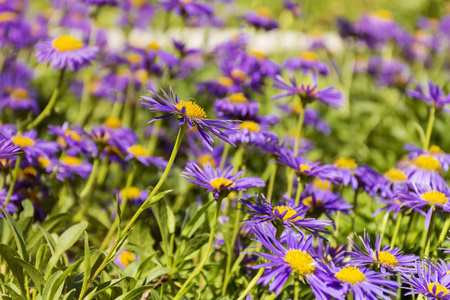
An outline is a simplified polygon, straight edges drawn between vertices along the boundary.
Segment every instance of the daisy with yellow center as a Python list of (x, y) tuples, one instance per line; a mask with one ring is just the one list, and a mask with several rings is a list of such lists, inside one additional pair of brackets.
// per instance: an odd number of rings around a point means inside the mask
[(267, 18), (271, 18), (272, 17), (272, 13), (271, 10), (265, 7), (260, 7), (256, 9), (255, 12), (261, 17)]
[(103, 124), (104, 126), (110, 129), (118, 129), (122, 128), (122, 123), (121, 119), (112, 117), (110, 117), (105, 120)]
[(334, 162), (334, 166), (335, 166), (338, 168), (343, 169), (354, 170), (357, 166), (356, 161), (355, 163), (354, 159), (348, 158), (340, 158)]
[(203, 119), (207, 118), (207, 116), (203, 108), (201, 107), (193, 101), (187, 101), (181, 100), (176, 106), (177, 109), (182, 112), (185, 108), (185, 113), (184, 113), (188, 118)]
[(273, 209), (272, 213), (276, 216), (278, 216), (281, 220), (286, 221), (297, 221), (302, 219), (301, 215), (294, 218), (293, 217), (299, 213), (292, 208), (293, 207), (283, 206), (275, 206)]
[(217, 79), (218, 84), (225, 87), (229, 87), (233, 86), (233, 79), (232, 79), (228, 77), (222, 76)]
[(315, 199), (315, 203), (313, 200), (313, 197), (311, 196), (307, 196), (309, 197), (305, 197), (302, 201), (302, 204), (310, 208), (311, 208), (323, 205), (324, 204), (322, 200), (320, 199)]
[(396, 169), (391, 169), (384, 173), (384, 177), (394, 183), (403, 182), (407, 181), (408, 179), (406, 175), (403, 171)]
[(422, 199), (429, 202), (430, 205), (438, 204), (440, 205), (444, 205), (448, 203), (448, 200), (445, 194), (441, 192), (437, 191), (428, 191), (424, 193), (421, 196)]
[(116, 256), (114, 260), (115, 263), (123, 269), (126, 269), (130, 264), (134, 262), (138, 259), (137, 255), (129, 251), (125, 250), (121, 250)]
[(430, 156), (422, 154), (423, 155), (420, 155), (416, 158), (411, 161), (411, 163), (417, 167), (426, 171), (441, 172), (442, 168), (441, 163), (437, 159), (432, 156)]
[(229, 102), (234, 103), (248, 103), (249, 101), (246, 96), (242, 93), (237, 93), (230, 95), (228, 98)]
[(286, 252), (285, 260), (291, 267), (294, 270), (300, 275), (304, 276), (305, 275), (313, 274), (316, 268), (314, 261), (312, 256), (305, 251), (297, 249), (291, 249)]
[(18, 89), (14, 89), (10, 95), (11, 99), (16, 101), (21, 100), (29, 100), (30, 98), (30, 96), (27, 90), (28, 89), (22, 88), (16, 88)]
[(250, 132), (258, 132), (260, 131), (260, 127), (259, 124), (253, 121), (244, 121), (239, 125), (238, 129), (242, 131), (246, 129), (247, 130)]
[(77, 166), (81, 165), (82, 162), (80, 158), (72, 156), (63, 156), (65, 157), (61, 158), (61, 163), (72, 166)]
[(159, 43), (155, 41), (151, 41), (151, 42), (147, 44), (147, 50), (150, 51), (157, 51), (161, 50), (161, 47)]
[(397, 259), (394, 255), (387, 251), (381, 251), (377, 253), (377, 256), (374, 256), (374, 259), (379, 261), (381, 264), (386, 265), (391, 267), (395, 267), (398, 266), (399, 263)]
[(308, 51), (304, 51), (304, 52), (300, 54), (300, 57), (307, 60), (317, 61), (318, 60), (317, 56), (314, 52)]
[(351, 284), (352, 285), (363, 282), (367, 279), (366, 278), (363, 272), (357, 267), (349, 266), (351, 267), (345, 267), (335, 274), (334, 277), (343, 282), (347, 282)]
[(83, 47), (83, 43), (77, 39), (70, 36), (61, 36), (53, 40), (53, 47), (57, 50), (63, 52), (68, 51), (72, 51), (77, 50)]
[(220, 190), (224, 189), (233, 188), (235, 185), (236, 184), (232, 181), (226, 178), (218, 177), (220, 178), (215, 178), (210, 180), (210, 183), (212, 187), (216, 190)]
[(149, 154), (148, 150), (141, 145), (137, 144), (132, 146), (127, 149), (127, 152), (135, 156), (136, 157), (148, 157), (149, 155)]
[(213, 167), (216, 167), (216, 162), (212, 155), (208, 154), (202, 154), (198, 157), (197, 161), (200, 167), (204, 167), (202, 166), (205, 165), (209, 164)]
[(128, 188), (128, 189), (128, 193), (126, 188), (124, 188), (122, 189), (119, 194), (119, 197), (123, 199), (124, 199), (126, 195), (127, 199), (136, 199), (140, 197), (140, 193), (141, 191), (136, 187), (132, 186)]
[(12, 138), (12, 142), (17, 146), (21, 147), (22, 148), (30, 147), (35, 145), (35, 141), (29, 137), (20, 135), (18, 135)]
[(434, 296), (436, 297), (441, 296), (445, 296), (449, 294), (450, 292), (448, 288), (447, 288), (443, 285), (439, 283), (432, 282), (427, 284), (427, 288), (430, 293)]

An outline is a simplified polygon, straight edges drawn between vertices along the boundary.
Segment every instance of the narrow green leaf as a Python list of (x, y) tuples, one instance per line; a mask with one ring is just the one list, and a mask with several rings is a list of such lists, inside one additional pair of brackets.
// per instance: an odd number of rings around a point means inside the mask
[(20, 228), (16, 222), (14, 220), (9, 213), (8, 213), (3, 209), (2, 208), (2, 213), (4, 214), (6, 218), (11, 231), (12, 231), (17, 247), (19, 250), (20, 257), (24, 260), (27, 260), (28, 258), (24, 239), (23, 234)]
[(72, 289), (72, 290), (65, 294), (65, 297), (64, 295), (63, 300), (66, 300), (73, 299), (73, 295), (75, 294), (76, 290), (77, 289)]
[(174, 190), (166, 190), (166, 191), (158, 193), (158, 194), (149, 199), (142, 205), (142, 209), (146, 209), (150, 207), (156, 203), (167, 194), (173, 191)]
[(151, 297), (152, 295), (153, 300), (161, 300), (161, 298), (156, 290), (153, 289), (149, 292), (151, 292)]
[(146, 280), (148, 282), (150, 282), (155, 279), (165, 274), (166, 274), (172, 270), (170, 268), (162, 267), (156, 267), (147, 275)]
[(59, 270), (54, 273), (50, 277), (47, 281), (47, 282), (42, 293), (42, 300), (54, 300), (50, 298), (49, 298), (52, 288), (55, 282), (58, 278), (63, 272)]
[(86, 231), (84, 233), (84, 241), (85, 239), (84, 248), (84, 249), (83, 270), (84, 274), (82, 287), (81, 294), (84, 294), (85, 291), (90, 278), (91, 269), (90, 260), (90, 251), (89, 246), (88, 235)]
[(153, 288), (153, 286), (141, 286), (115, 299), (116, 300), (131, 300), (138, 296), (139, 296), (144, 292)]
[(28, 275), (34, 283), (35, 286), (40, 293), (43, 289), (46, 284), (46, 282), (43, 276), (42, 275), (34, 266), (27, 262), (17, 257), (14, 259), (17, 260), (22, 266), (24, 270)]
[[(26, 300), (27, 298), (23, 296), (18, 293), (17, 288), (15, 288), (9, 285), (12, 285), (12, 283), (10, 284), (5, 284), (4, 286), (8, 289), (9, 295), (10, 295), (12, 300)], [(3, 299), (3, 295), (2, 294), (1, 299)]]
[(166, 205), (167, 215), (167, 224), (168, 230), (170, 234), (174, 234), (175, 232), (175, 228), (176, 226), (175, 221), (175, 217), (173, 212), (170, 208), (170, 207)]
[(106, 290), (112, 286), (115, 286), (123, 280), (125, 279), (123, 276), (122, 278), (106, 282), (103, 283), (93, 289), (84, 299), (85, 300), (90, 300), (102, 293)]
[(158, 252), (154, 252), (149, 256), (141, 263), (140, 264), (136, 273), (134, 277), (137, 281), (140, 278), (144, 270), (148, 268), (148, 266), (152, 263), (152, 259), (158, 254)]
[(23, 270), (21, 264), (14, 258), (16, 257), (20, 257), (20, 255), (12, 248), (7, 245), (3, 244), (0, 244), (0, 255), (8, 265), (11, 270), (13, 273), (14, 277), (18, 283), (20, 289), (22, 293), (22, 295), (26, 295), (26, 291), (25, 287), (24, 276)]
[(39, 227), (39, 228), (43, 234), (46, 240), (50, 250), (52, 254), (52, 256), (55, 255), (56, 243), (53, 238), (43, 227)]
[(64, 286), (64, 282), (67, 277), (72, 273), (74, 269), (76, 269), (81, 262), (82, 260), (80, 259), (74, 263), (57, 277), (53, 282), (48, 293), (49, 300), (52, 299), (58, 299), (61, 295)]
[(206, 244), (209, 238), (209, 234), (200, 234), (189, 240), (186, 244), (186, 246), (183, 250), (182, 254), (180, 255), (179, 260), (180, 261), (186, 257), (197, 251), (205, 244)]
[(181, 236), (183, 236), (189, 238), (193, 235), (204, 220), (205, 219), (201, 218), (206, 212), (210, 205), (211, 206), (215, 201), (216, 200), (211, 200), (202, 207), (193, 217), (187, 224), (183, 230), (181, 234)]
[(22, 219), (23, 218), (30, 218), (34, 217), (34, 207), (30, 200), (27, 199), (23, 201), (22, 200), (21, 204), (23, 208), (23, 210), (20, 215)]

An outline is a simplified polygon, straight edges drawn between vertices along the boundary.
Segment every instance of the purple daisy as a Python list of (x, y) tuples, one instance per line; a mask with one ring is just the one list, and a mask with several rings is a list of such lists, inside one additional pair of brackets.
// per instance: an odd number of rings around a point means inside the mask
[(147, 96), (142, 96), (144, 106), (149, 108), (150, 112), (160, 113), (164, 113), (167, 115), (153, 119), (150, 122), (160, 119), (164, 119), (173, 116), (179, 117), (179, 124), (182, 125), (186, 123), (190, 129), (196, 127), (202, 139), (211, 151), (213, 150), (212, 145), (213, 140), (206, 131), (205, 128), (221, 139), (233, 145), (235, 144), (220, 130), (229, 129), (232, 124), (232, 121), (207, 119), (207, 115), (203, 108), (193, 101), (189, 100), (179, 100), (177, 95), (174, 95), (171, 87), (170, 89), (171, 97), (168, 96), (164, 90), (162, 89), (164, 97), (159, 96), (151, 87), (149, 87), (152, 94), (156, 96), (155, 98)]
[(435, 156), (427, 154), (420, 154), (410, 160), (402, 170), (407, 176), (410, 182), (420, 188), (428, 188), (434, 186), (442, 189), (446, 187), (446, 183), (440, 174), (442, 171), (442, 165), (438, 159)]
[(52, 162), (52, 164), (55, 168), (57, 166), (58, 170), (56, 176), (57, 179), (63, 181), (66, 179), (74, 179), (77, 175), (83, 178), (87, 178), (91, 172), (93, 166), (88, 162), (84, 161), (78, 157), (74, 156), (70, 156), (66, 155), (66, 156), (62, 157), (59, 162)]
[(374, 249), (372, 248), (369, 236), (364, 229), (364, 238), (360, 236), (356, 235), (363, 247), (360, 247), (356, 241), (352, 239), (349, 239), (353, 249), (351, 253), (353, 263), (361, 265), (378, 265), (381, 269), (382, 274), (388, 272), (385, 270), (404, 273), (409, 272), (409, 268), (414, 266), (416, 261), (419, 258), (414, 255), (403, 255), (403, 251), (396, 247), (392, 247), (387, 245), (381, 247), (381, 235), (377, 238)]
[(450, 104), (450, 94), (446, 95), (442, 91), (437, 84), (435, 84), (430, 80), (428, 83), (427, 89), (424, 89), (418, 85), (415, 91), (411, 90), (407, 91), (408, 96), (421, 100), (427, 103), (443, 110), (448, 113), (450, 113), (450, 109), (446, 106)]
[(236, 118), (251, 119), (257, 116), (260, 104), (257, 102), (249, 100), (243, 93), (235, 93), (225, 98), (216, 100), (214, 104), (214, 108), (216, 115), (220, 118)]
[(242, 177), (245, 170), (240, 171), (233, 175), (232, 176), (233, 167), (231, 167), (221, 170), (217, 168), (213, 168), (210, 164), (204, 165), (201, 167), (195, 163), (188, 163), (182, 175), (192, 183), (207, 189), (207, 192), (214, 192), (214, 195), (217, 201), (220, 192), (225, 192), (229, 193), (233, 191), (241, 191), (255, 187), (264, 187), (265, 183), (258, 177)]
[(327, 65), (320, 61), (319, 61), (317, 56), (314, 52), (308, 51), (304, 51), (299, 57), (291, 58), (287, 59), (283, 64), (286, 69), (290, 71), (294, 71), (300, 69), (303, 74), (311, 73), (314, 74), (318, 73), (322, 75), (328, 75), (329, 71)]
[(248, 12), (245, 16), (246, 21), (252, 25), (259, 29), (260, 28), (268, 31), (270, 30), (277, 29), (279, 26), (278, 22), (274, 19), (273, 19), (271, 10), (265, 7), (261, 7), (253, 11)]
[(301, 278), (305, 285), (309, 285), (317, 299), (328, 299), (332, 297), (339, 299), (343, 298), (341, 292), (328, 284), (330, 281), (329, 275), (322, 270), (320, 264), (313, 255), (313, 236), (299, 238), (293, 233), (287, 230), (285, 238), (286, 242), (283, 244), (277, 240), (272, 229), (260, 225), (255, 227), (256, 240), (261, 244), (263, 248), (271, 253), (259, 252), (252, 252), (267, 261), (253, 266), (253, 269), (266, 268), (258, 282), (266, 286), (269, 285), (269, 291), (279, 294), (283, 286), (289, 278)]
[(44, 63), (48, 61), (52, 66), (53, 70), (60, 69), (64, 69), (68, 66), (72, 71), (76, 71), (81, 68), (89, 65), (92, 60), (96, 59), (96, 55), (98, 51), (97, 47), (86, 46), (80, 41), (70, 36), (60, 36), (60, 37), (38, 43), (35, 47), (37, 50), (36, 55), (39, 63)]
[(214, 8), (208, 3), (202, 2), (195, 0), (164, 0), (159, 3), (166, 11), (173, 11), (174, 14), (184, 16), (182, 17), (193, 16), (199, 16), (203, 15), (210, 16), (214, 13)]
[(268, 148), (267, 145), (278, 145), (278, 137), (275, 133), (268, 131), (268, 126), (265, 124), (250, 120), (245, 120), (240, 123), (237, 131), (233, 130), (233, 131), (229, 133), (229, 139), (235, 144), (247, 144), (258, 147), (260, 146), (264, 146), (264, 148)]
[(302, 230), (305, 230), (315, 235), (321, 236), (316, 232), (323, 233), (327, 233), (327, 231), (323, 228), (331, 225), (331, 221), (327, 220), (321, 220), (310, 218), (305, 218), (306, 212), (307, 209), (302, 205), (296, 206), (292, 203), (286, 203), (286, 205), (279, 205), (275, 206), (267, 201), (263, 195), (259, 196), (255, 194), (254, 201), (249, 201), (249, 199), (242, 199), (241, 202), (246, 207), (244, 211), (249, 214), (249, 220), (257, 224), (271, 222), (284, 228), (294, 227), (303, 235)]
[(15, 145), (12, 141), (7, 139), (2, 139), (4, 140), (0, 140), (0, 159), (11, 159), (17, 157), (19, 153), (20, 149), (21, 148), (17, 145)]
[(450, 154), (445, 153), (439, 146), (435, 145), (431, 145), (428, 150), (429, 151), (426, 151), (419, 147), (413, 144), (409, 144), (405, 145), (404, 150), (409, 152), (409, 159), (411, 160), (421, 155), (428, 155), (433, 157), (439, 161), (442, 167), (443, 172), (444, 171), (448, 171), (450, 163)]
[(334, 87), (330, 87), (320, 90), (317, 87), (317, 85), (298, 85), (295, 78), (291, 78), (290, 81), (291, 85), (285, 83), (281, 76), (277, 76), (277, 77), (273, 85), (276, 88), (287, 91), (277, 95), (272, 98), (272, 100), (278, 99), (294, 95), (298, 95), (302, 102), (303, 106), (311, 102), (316, 101), (334, 107), (342, 107), (344, 103), (343, 102), (343, 94), (339, 91), (334, 91)]
[(126, 195), (127, 197), (127, 201), (130, 201), (137, 204), (141, 204), (144, 203), (148, 196), (148, 191), (146, 190), (141, 190), (138, 188), (134, 186), (130, 186), (127, 191), (126, 187), (122, 189), (116, 193), (119, 197), (119, 201), (122, 202), (125, 197)]
[(330, 177), (346, 186), (350, 184), (355, 191), (358, 187), (358, 180), (355, 175), (356, 169), (357, 171), (358, 166), (354, 160), (350, 158), (340, 158), (333, 163), (334, 172), (330, 172)]
[(125, 269), (132, 263), (138, 261), (138, 256), (134, 253), (123, 249), (117, 253), (113, 261), (114, 261), (114, 263), (118, 265), (120, 268)]
[(167, 163), (163, 158), (159, 157), (152, 157), (150, 156), (148, 151), (146, 148), (139, 144), (134, 144), (127, 148), (127, 151), (128, 155), (125, 160), (135, 159), (139, 161), (146, 166), (150, 164), (157, 166), (159, 168), (165, 168), (167, 164)]

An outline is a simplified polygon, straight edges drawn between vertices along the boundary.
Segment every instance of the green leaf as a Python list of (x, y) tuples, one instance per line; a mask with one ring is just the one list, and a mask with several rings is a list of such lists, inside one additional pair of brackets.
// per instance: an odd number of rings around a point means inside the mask
[(72, 246), (79, 238), (88, 226), (88, 222), (84, 222), (74, 225), (65, 231), (59, 238), (56, 244), (55, 250), (55, 254), (51, 258), (49, 261), (46, 272), (45, 277), (46, 279), (50, 275), (53, 268), (59, 260), (60, 256)]
[(17, 257), (14, 259), (17, 260), (22, 266), (25, 271), (34, 283), (35, 286), (40, 293), (43, 289), (46, 284), (46, 282), (44, 278), (40, 272), (32, 265), (29, 263)]
[(23, 270), (21, 264), (14, 258), (16, 257), (20, 257), (18, 253), (12, 248), (7, 245), (3, 244), (0, 244), (0, 255), (5, 261), (6, 262), (13, 273), (14, 277), (17, 281), (19, 285), (19, 287), (22, 293), (22, 295), (26, 295), (26, 291), (24, 283), (24, 275)]
[(147, 200), (142, 206), (142, 209), (146, 209), (150, 207), (156, 203), (167, 194), (173, 191), (174, 190), (167, 190), (163, 192), (161, 192)]
[(74, 263), (68, 268), (63, 272), (59, 271), (54, 274), (59, 274), (50, 284), (50, 280), (48, 281), (46, 287), (45, 285), (43, 296), (43, 300), (59, 299), (60, 296), (64, 287), (64, 282), (67, 277), (72, 273), (74, 269), (78, 267), (82, 260), (80, 259)]
[(138, 296), (139, 296), (144, 292), (153, 288), (153, 286), (141, 286), (115, 299), (116, 300), (131, 300)]
[(209, 238), (209, 234), (200, 234), (189, 240), (186, 244), (186, 246), (183, 250), (183, 251), (178, 260), (179, 261), (197, 251), (205, 244), (207, 243)]
[(66, 293), (63, 299), (64, 300), (74, 299), (73, 298), (74, 293), (75, 295), (76, 290), (77, 289), (72, 289), (70, 292)]
[(39, 227), (39, 228), (43, 234), (46, 240), (50, 250), (53, 256), (55, 254), (56, 244), (56, 243), (53, 238), (43, 227)]
[[(16, 289), (18, 288), (13, 288), (13, 287), (7, 284), (3, 285), (8, 289), (9, 295), (10, 295), (12, 300), (26, 300), (27, 298), (19, 294), (17, 290)], [(1, 298), (3, 299), (3, 294)], [(12, 286), (12, 283), (11, 284)]]
[(170, 234), (174, 234), (175, 232), (175, 228), (176, 226), (175, 221), (175, 217), (173, 212), (170, 208), (170, 207), (166, 205), (167, 213), (167, 224), (168, 230)]
[(97, 296), (112, 286), (115, 286), (123, 280), (126, 279), (123, 277), (118, 279), (106, 282), (103, 283), (98, 286), (97, 286), (83, 299), (86, 300), (90, 300)]
[(6, 218), (11, 231), (12, 231), (17, 247), (19, 250), (20, 257), (25, 260), (29, 259), (28, 258), (25, 243), (23, 236), (23, 234), (20, 228), (14, 220), (9, 213), (8, 213), (3, 209), (2, 208), (2, 213), (4, 214)]
[(149, 292), (151, 292), (151, 297), (152, 295), (153, 300), (161, 300), (161, 298), (156, 290), (153, 289)]
[(54, 284), (58, 278), (63, 272), (59, 270), (54, 273), (50, 277), (47, 281), (47, 282), (42, 293), (42, 300), (52, 300), (49, 296), (51, 292), (52, 288)]
[(30, 218), (34, 217), (34, 207), (30, 200), (27, 199), (23, 201), (22, 200), (21, 204), (23, 208), (23, 210), (20, 215), (20, 218)]
[(147, 275), (146, 280), (148, 282), (150, 282), (155, 279), (165, 274), (166, 274), (172, 270), (170, 268), (162, 267), (156, 267)]
[(141, 263), (140, 264), (138, 268), (134, 277), (137, 281), (140, 278), (144, 270), (147, 269), (150, 264), (151, 262), (152, 264), (152, 260), (158, 253), (159, 252), (154, 252), (149, 256)]
[(118, 235), (120, 234), (120, 230), (122, 222), (122, 215), (120, 202), (117, 194), (116, 196), (116, 216), (118, 219), (119, 220), (118, 223), (119, 234)]
[(189, 238), (195, 233), (204, 220), (204, 218), (202, 218), (206, 212), (206, 211), (209, 207), (211, 205), (215, 202), (215, 200), (211, 200), (202, 207), (193, 217), (187, 224), (183, 230), (181, 234), (181, 236), (183, 236)]
[(84, 274), (82, 287), (81, 294), (85, 294), (84, 293), (87, 287), (90, 277), (91, 270), (90, 259), (90, 251), (89, 246), (88, 235), (86, 231), (84, 233), (84, 242), (85, 240), (84, 249), (83, 269)]

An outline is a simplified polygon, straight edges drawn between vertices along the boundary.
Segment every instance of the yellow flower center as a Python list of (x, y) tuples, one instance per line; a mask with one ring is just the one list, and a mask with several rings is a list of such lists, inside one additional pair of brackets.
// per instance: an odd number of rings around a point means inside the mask
[[(388, 266), (394, 267), (398, 265), (398, 261), (394, 255), (389, 252), (385, 251), (380, 251), (379, 253), (378, 251), (378, 260), (381, 264), (386, 265), (390, 265)], [(374, 259), (377, 259), (375, 256), (374, 255)]]
[(233, 84), (233, 80), (231, 78), (223, 76), (222, 76), (218, 78), (217, 81), (221, 86), (227, 87), (231, 87)]
[(145, 5), (143, 4), (146, 4), (146, 0), (132, 0), (132, 5), (139, 8)]
[(147, 46), (147, 50), (150, 51), (157, 51), (161, 49), (161, 47), (159, 43), (155, 41), (151, 41)]
[(260, 131), (260, 129), (259, 124), (253, 121), (244, 121), (239, 125), (238, 129), (242, 131), (242, 130), (246, 129), (251, 132), (256, 132)]
[(207, 116), (203, 108), (202, 108), (193, 101), (186, 101), (182, 100), (175, 106), (178, 110), (182, 111), (183, 108), (186, 108), (185, 116), (192, 118), (203, 119), (207, 117)]
[(81, 164), (81, 159), (77, 158), (79, 157), (70, 156), (66, 156), (61, 159), (62, 163), (66, 165), (70, 165), (77, 166)]
[(299, 167), (300, 172), (302, 173), (310, 169), (311, 167), (309, 165), (301, 164)]
[(270, 18), (272, 17), (272, 13), (271, 10), (265, 7), (261, 7), (256, 9), (256, 13), (261, 17)]
[(230, 95), (228, 98), (229, 102), (236, 103), (248, 103), (248, 100), (246, 96), (242, 93), (237, 93)]
[(106, 119), (103, 125), (111, 129), (120, 129), (122, 127), (122, 123), (120, 119), (119, 118), (115, 118), (111, 117), (111, 118)]
[(431, 156), (425, 155), (421, 154), (423, 155), (420, 155), (416, 158), (412, 160), (412, 164), (413, 164), (419, 168), (428, 171), (440, 172), (441, 170), (441, 163), (435, 158)]
[(445, 154), (445, 153), (440, 147), (436, 145), (432, 145), (432, 147), (431, 145), (428, 152), (431, 154)]
[(14, 12), (6, 11), (1, 13), (0, 14), (0, 23), (5, 23), (3, 22), (11, 21), (15, 20), (18, 16), (18, 14)]
[(140, 190), (136, 187), (132, 186), (128, 188), (128, 193), (126, 193), (126, 188), (123, 188), (120, 192), (119, 196), (123, 199), (125, 198), (125, 195), (127, 195), (127, 199), (132, 199), (139, 198), (140, 196)]
[(137, 157), (142, 156), (147, 157), (145, 156), (149, 156), (149, 154), (148, 150), (141, 145), (137, 144), (138, 145), (134, 145), (128, 148), (127, 151)]
[(134, 53), (131, 53), (127, 55), (127, 59), (129, 63), (133, 63), (137, 64), (142, 62), (143, 57), (139, 55)]
[(323, 205), (323, 201), (320, 199), (316, 199), (315, 203), (314, 204), (313, 199), (310, 195), (309, 197), (307, 197), (302, 200), (302, 204), (306, 206), (311, 208), (315, 206), (319, 206)]
[(372, 13), (370, 14), (377, 17), (378, 17), (382, 19), (388, 20), (392, 20), (393, 18), (392, 13), (390, 11), (386, 10), (379, 10)]
[(292, 269), (296, 271), (301, 275), (306, 275), (314, 273), (316, 267), (314, 263), (314, 261), (311, 255), (309, 255), (306, 251), (302, 251), (297, 249), (291, 249), (289, 250), (288, 250), (284, 259), (290, 265)]
[(44, 157), (38, 157), (38, 162), (41, 166), (45, 168), (49, 166), (50, 166), (51, 162), (50, 160)]
[(267, 58), (266, 52), (265, 54), (264, 52), (257, 50), (251, 50), (249, 51), (250, 55), (251, 55), (261, 59), (263, 59)]
[(235, 183), (232, 181), (226, 178), (222, 178), (220, 177), (218, 178), (212, 179), (210, 182), (211, 185), (214, 189), (219, 190), (226, 188), (230, 188), (235, 186)]
[(360, 271), (358, 267), (344, 267), (338, 272), (334, 275), (338, 280), (345, 282), (349, 282), (352, 286), (356, 283), (365, 281), (366, 278), (363, 272)]
[(65, 131), (65, 135), (68, 137), (72, 137), (71, 138), (77, 141), (81, 141), (82, 140), (82, 136), (77, 133), (77, 132), (73, 130), (68, 129)]
[(309, 51), (305, 51), (301, 53), (300, 56), (303, 59), (311, 60), (313, 61), (317, 61), (317, 55), (313, 52)]
[(29, 98), (29, 94), (27, 90), (23, 88), (18, 88), (14, 90), (13, 90), (10, 96), (12, 100), (28, 100)]
[(332, 190), (332, 186), (330, 182), (327, 180), (322, 180), (318, 178), (315, 178), (312, 183), (314, 187), (314, 188), (322, 190), (326, 190), (330, 191)]
[(17, 146), (21, 146), (19, 147), (24, 148), (31, 146), (33, 146), (35, 143), (35, 141), (28, 137), (19, 135), (12, 138), (12, 142)]
[(303, 108), (303, 106), (301, 102), (300, 103), (294, 104), (291, 106), (292, 111), (297, 114), (300, 114), (302, 112)]
[(386, 178), (392, 182), (402, 182), (407, 180), (407, 176), (401, 170), (395, 169), (391, 169), (384, 173), (385, 178)]
[(209, 163), (212, 167), (216, 167), (216, 163), (213, 157), (209, 154), (203, 154), (199, 156), (197, 160), (199, 165), (203, 168), (203, 165), (207, 165)]
[(339, 158), (339, 159), (335, 161), (334, 166), (341, 169), (347, 169), (352, 170), (356, 168), (357, 166), (356, 161), (355, 163), (354, 159), (348, 158)]
[(430, 205), (436, 204), (445, 205), (448, 201), (444, 193), (437, 191), (428, 191), (424, 193), (421, 196), (422, 199), (429, 202)]
[(233, 69), (231, 73), (231, 77), (240, 81), (244, 81), (246, 79), (246, 75), (247, 76), (245, 72), (239, 69)]
[(285, 206), (275, 206), (272, 212), (275, 216), (275, 214), (277, 211), (280, 216), (285, 212), (286, 212), (283, 217), (282, 220), (285, 221), (287, 220), (292, 221), (297, 221), (301, 219), (301, 217), (299, 216), (293, 219), (290, 219), (298, 213), (291, 207)]
[(141, 83), (144, 83), (148, 81), (149, 77), (149, 76), (148, 72), (144, 69), (140, 69), (136, 71), (135, 74), (136, 79)]
[(119, 259), (122, 264), (127, 267), (133, 262), (135, 261), (135, 255), (132, 253), (128, 251), (124, 251), (124, 252), (119, 254), (120, 256), (120, 258)]
[(28, 166), (29, 167), (25, 167), (23, 171), (24, 171), (25, 174), (35, 176), (37, 175), (37, 171), (34, 167)]
[(308, 88), (311, 89), (311, 86), (309, 85), (308, 84), (305, 88), (305, 85), (302, 89), (302, 84), (298, 84), (296, 88), (302, 91), (299, 93), (301, 97), (309, 97), (313, 96), (318, 93), (318, 90), (315, 88), (311, 90), (308, 93), (307, 90)]
[(62, 36), (53, 40), (53, 47), (59, 51), (73, 51), (79, 49), (83, 47), (83, 43), (77, 39), (74, 38), (70, 36)]
[[(449, 294), (450, 292), (446, 287), (439, 283), (435, 283), (433, 282), (427, 284), (428, 291), (435, 296), (438, 297), (438, 295), (440, 296), (444, 296)], [(435, 289), (435, 292), (432, 291)]]

